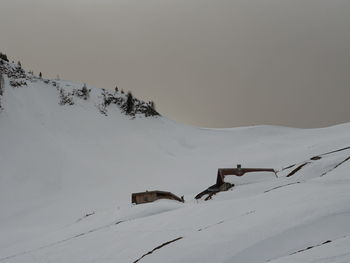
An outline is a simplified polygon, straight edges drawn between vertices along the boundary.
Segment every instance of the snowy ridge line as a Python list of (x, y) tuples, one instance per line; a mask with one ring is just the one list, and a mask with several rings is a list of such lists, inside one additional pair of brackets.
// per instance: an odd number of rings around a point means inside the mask
[(334, 241), (328, 240), (326, 241), (325, 241), (320, 244), (314, 245), (315, 246), (310, 246), (304, 249), (302, 249), (298, 251), (294, 252), (288, 255), (292, 255), (306, 251), (310, 249), (314, 249), (313, 248), (321, 246), (325, 244), (333, 242)]
[(1, 258), (0, 257), (0, 261), (2, 261), (6, 260), (34, 252), (51, 247), (67, 242), (76, 238), (78, 238), (95, 232), (112, 226), (115, 225), (117, 225), (125, 221), (118, 221), (110, 224), (105, 225), (94, 229), (92, 229), (86, 232), (80, 233), (70, 237), (44, 245), (40, 247), (25, 251), (21, 252), (8, 256)]
[[(0, 59), (0, 74), (7, 77), (9, 81), (9, 87), (15, 88), (24, 87), (32, 88), (36, 86), (55, 87), (59, 93), (58, 95), (59, 101), (59, 105), (64, 106), (75, 105), (77, 99), (89, 100), (91, 91), (93, 91), (95, 97), (92, 100), (96, 100), (96, 92), (100, 94), (97, 96), (100, 100), (95, 105), (98, 111), (103, 115), (107, 116), (108, 107), (112, 104), (116, 105), (122, 113), (133, 118), (136, 116), (153, 117), (157, 117), (161, 115), (156, 111), (154, 102), (150, 101), (146, 102), (133, 96), (131, 92), (124, 93), (124, 91), (117, 88), (116, 87), (114, 92), (105, 89), (87, 88), (86, 84), (78, 83), (74, 83), (56, 78), (58, 79), (46, 79), (41, 76), (43, 75), (36, 76), (31, 72), (25, 71), (20, 64), (11, 63)], [(4, 84), (1, 84), (1, 78), (0, 80), (0, 110), (1, 108), (1, 93), (4, 89)]]
[[(6, 260), (34, 252), (41, 250), (61, 244), (77, 238), (79, 238), (98, 231), (111, 227), (115, 225), (118, 225), (122, 223), (140, 219), (147, 217), (155, 216), (153, 215), (146, 215), (148, 216), (141, 217), (131, 218), (124, 220), (115, 221), (112, 223), (107, 224), (99, 227), (94, 228), (85, 232), (80, 233), (73, 236), (62, 239), (42, 246), (32, 249), (25, 251), (20, 252), (12, 255), (1, 258), (0, 257), (0, 262)], [(86, 218), (86, 216), (80, 218), (74, 223), (72, 224), (78, 223), (82, 220)], [(93, 215), (96, 213), (92, 213), (87, 216), (88, 217)], [(164, 211), (166, 212), (162, 212), (162, 213), (171, 212), (169, 211)], [(154, 214), (157, 215), (159, 214)]]
[(225, 223), (229, 221), (235, 220), (243, 216), (246, 216), (252, 214), (256, 212), (256, 210), (252, 210), (250, 211), (249, 211), (240, 215), (234, 217), (228, 218), (227, 218), (216, 223), (211, 224), (198, 229), (197, 228), (197, 232), (200, 232), (204, 230), (209, 229), (218, 225)]
[[(114, 221), (111, 223), (94, 228), (85, 232), (80, 233), (60, 240), (29, 250), (20, 252), (12, 255), (1, 258), (0, 257), (0, 262), (6, 260), (20, 256), (28, 254), (51, 247), (76, 239), (101, 230), (104, 229), (111, 227), (115, 225), (118, 225), (122, 223), (141, 219), (146, 217), (150, 217), (164, 213), (171, 212), (172, 210), (168, 211), (167, 211), (155, 214), (148, 215), (141, 217), (133, 217), (126, 219), (122, 220)], [(87, 214), (87, 216), (82, 217), (73, 223), (68, 226), (71, 226), (80, 222), (90, 216), (95, 215), (95, 211), (94, 213)]]
[(281, 188), (292, 185), (301, 183), (299, 180), (298, 182), (288, 183), (289, 184), (282, 185), (269, 189), (263, 192), (265, 193), (275, 190)]
[(199, 232), (207, 229), (217, 225), (221, 224), (225, 222), (225, 220), (221, 220), (223, 221), (220, 221), (217, 223), (209, 225), (205, 227), (201, 228), (197, 230)]
[[(321, 156), (323, 156), (333, 154), (342, 151), (349, 150), (350, 148), (350, 146), (335, 150), (325, 153), (313, 156), (306, 161), (300, 162), (298, 166), (285, 176), (285, 177), (289, 177), (293, 175), (298, 172), (305, 166), (321, 159), (320, 155)], [(337, 165), (333, 168), (326, 172), (319, 176), (322, 176), (333, 170), (342, 164), (350, 159), (350, 156), (347, 158), (342, 162)], [(296, 164), (290, 165), (286, 167), (282, 168), (281, 172), (282, 171), (290, 169), (297, 165), (297, 162)]]
[(91, 216), (95, 215), (95, 212), (90, 212), (92, 213), (88, 213), (81, 217), (76, 220), (75, 223), (77, 223)]
[(312, 246), (309, 246), (303, 249), (301, 249), (297, 251), (291, 253), (287, 255), (282, 256), (280, 257), (267, 260), (266, 262), (273, 262), (278, 259), (295, 255), (310, 250), (323, 246), (330, 243), (334, 243), (340, 241), (340, 240), (349, 238), (349, 236), (342, 236), (344, 237), (340, 237), (333, 240), (328, 239), (328, 240), (322, 242)]
[(152, 250), (143, 255), (139, 258), (137, 260), (133, 261), (133, 263), (137, 263), (138, 262), (143, 258), (146, 256), (150, 255), (151, 254), (155, 251), (160, 249), (161, 248), (177, 241), (183, 238), (184, 237), (179, 237), (177, 238), (172, 240), (164, 243), (156, 247)]
[(341, 165), (350, 160), (350, 156), (348, 157), (344, 160), (336, 165), (336, 166), (332, 168), (320, 175), (320, 177), (321, 177), (332, 171), (337, 168)]
[(349, 149), (350, 149), (350, 146), (349, 146), (347, 147), (346, 147), (336, 150), (325, 153), (320, 155), (321, 156), (322, 156), (334, 153), (341, 151), (343, 151)]
[(310, 162), (306, 162), (300, 165), (296, 168), (291, 171), (288, 175), (285, 176), (288, 177), (289, 177), (293, 175), (299, 171), (305, 166), (309, 164), (310, 164)]

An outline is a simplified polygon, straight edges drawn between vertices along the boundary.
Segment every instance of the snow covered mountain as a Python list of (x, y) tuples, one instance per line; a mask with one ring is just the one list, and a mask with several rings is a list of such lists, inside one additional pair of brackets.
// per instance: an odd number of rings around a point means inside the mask
[[(258, 126), (229, 129), (206, 129), (182, 125), (157, 114), (151, 104), (135, 99), (135, 110), (127, 113), (125, 103), (127, 99), (125, 94), (108, 92), (92, 87), (81, 84), (60, 80), (46, 80), (30, 74), (14, 64), (1, 60), (0, 70), (3, 80), (0, 90), (0, 204), (0, 262), (51, 262), (55, 263), (72, 262), (183, 262), (350, 262), (350, 161), (350, 124), (318, 129), (299, 129), (271, 126)], [(264, 175), (251, 182), (243, 182), (226, 192), (221, 192), (208, 201), (194, 199), (195, 195), (215, 182), (217, 169), (221, 167), (232, 167), (239, 163), (246, 167), (267, 167), (277, 169), (277, 177)], [(131, 193), (155, 189), (169, 191), (185, 197), (185, 203), (163, 200), (141, 205), (130, 205)]]

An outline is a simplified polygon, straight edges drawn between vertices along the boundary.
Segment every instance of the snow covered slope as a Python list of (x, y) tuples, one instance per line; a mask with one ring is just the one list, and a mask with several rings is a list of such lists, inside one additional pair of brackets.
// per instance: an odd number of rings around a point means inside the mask
[[(318, 129), (299, 129), (270, 126), (260, 126), (229, 129), (206, 129), (182, 125), (160, 116), (126, 115), (118, 105), (113, 103), (107, 107), (107, 114), (101, 114), (102, 90), (87, 86), (92, 92), (87, 100), (72, 95), (75, 105), (60, 105), (60, 89), (64, 89), (65, 94), (82, 88), (84, 84), (41, 79), (34, 76), (13, 76), (7, 72), (4, 76), (4, 89), (1, 97), (0, 132), (0, 262), (162, 262), (350, 262), (350, 182), (349, 178), (350, 160), (350, 124)], [(245, 181), (231, 190), (214, 196), (211, 201), (193, 200), (196, 194), (215, 183), (217, 168), (234, 166), (239, 162), (245, 167), (266, 167), (278, 170), (278, 177), (262, 175), (263, 180)], [(137, 206), (130, 204), (131, 193), (155, 189), (164, 190), (185, 196), (185, 204), (165, 200)], [(26, 85), (12, 85), (24, 81)], [(16, 68), (11, 63), (5, 67)]]

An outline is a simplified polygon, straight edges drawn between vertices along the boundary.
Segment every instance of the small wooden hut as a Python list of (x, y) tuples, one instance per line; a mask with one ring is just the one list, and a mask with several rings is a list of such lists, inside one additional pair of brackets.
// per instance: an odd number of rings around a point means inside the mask
[(136, 193), (133, 193), (131, 199), (133, 200), (131, 200), (133, 204), (139, 204), (153, 202), (159, 199), (164, 199), (175, 200), (180, 202), (184, 202), (184, 201), (183, 197), (179, 197), (170, 192), (155, 190), (153, 191), (148, 191)]

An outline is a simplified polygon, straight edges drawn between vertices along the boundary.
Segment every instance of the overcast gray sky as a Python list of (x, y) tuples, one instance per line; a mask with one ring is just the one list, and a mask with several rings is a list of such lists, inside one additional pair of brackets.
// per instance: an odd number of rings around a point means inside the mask
[(54, 77), (58, 74), (64, 79), (88, 83), (100, 88), (121, 88), (132, 91), (137, 97), (154, 100), (159, 111), (167, 117), (185, 123), (209, 127), (230, 127), (260, 124), (270, 124), (300, 127), (320, 127), (350, 121), (350, 0), (48, 0), (0, 0), (0, 50), (16, 61), (20, 60), (25, 68), (43, 72), (44, 76)]

